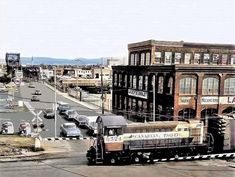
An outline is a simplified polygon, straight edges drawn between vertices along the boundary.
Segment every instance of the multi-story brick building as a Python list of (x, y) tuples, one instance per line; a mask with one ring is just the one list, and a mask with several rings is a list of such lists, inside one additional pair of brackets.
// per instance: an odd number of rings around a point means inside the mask
[(129, 55), (128, 66), (113, 66), (113, 87), (112, 104), (113, 112), (125, 115), (130, 118), (134, 118), (138, 121), (151, 120), (161, 120), (166, 119), (177, 120), (180, 118), (193, 119), (198, 119), (217, 114), (221, 114), (235, 110), (235, 45), (222, 44), (191, 43), (180, 41), (181, 42), (161, 41), (149, 40), (128, 45)]

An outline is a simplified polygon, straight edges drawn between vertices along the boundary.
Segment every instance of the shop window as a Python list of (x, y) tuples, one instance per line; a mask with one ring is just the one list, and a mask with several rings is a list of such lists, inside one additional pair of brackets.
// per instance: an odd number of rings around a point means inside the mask
[(225, 80), (224, 87), (224, 94), (227, 95), (235, 95), (235, 78), (229, 78)]
[(161, 52), (155, 52), (155, 62), (156, 64), (160, 64), (161, 63), (161, 59), (162, 55)]
[(132, 99), (132, 111), (136, 111), (136, 99)]
[(195, 94), (196, 92), (196, 79), (191, 77), (188, 77), (184, 78), (180, 80), (180, 94)]
[(180, 61), (182, 56), (181, 55), (183, 54), (179, 53), (175, 53), (174, 58), (174, 64), (180, 64)]
[(142, 101), (140, 99), (138, 102), (138, 110), (141, 112), (143, 110), (142, 105)]
[(200, 64), (201, 56), (201, 54), (199, 53), (195, 53), (194, 56), (194, 64)]
[(202, 87), (203, 91), (203, 95), (218, 95), (219, 81), (217, 78), (207, 78), (203, 80), (203, 87), (202, 85), (203, 89)]

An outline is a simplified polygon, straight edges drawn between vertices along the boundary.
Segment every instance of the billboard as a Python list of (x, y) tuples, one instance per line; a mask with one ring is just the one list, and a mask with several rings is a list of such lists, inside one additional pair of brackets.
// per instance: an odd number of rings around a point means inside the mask
[(16, 68), (21, 67), (20, 60), (20, 54), (18, 53), (6, 53), (6, 57), (5, 58), (7, 67), (10, 68)]

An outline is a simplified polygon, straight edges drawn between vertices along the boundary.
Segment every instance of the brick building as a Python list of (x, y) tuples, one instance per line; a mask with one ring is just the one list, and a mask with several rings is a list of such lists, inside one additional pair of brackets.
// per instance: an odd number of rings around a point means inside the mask
[(190, 43), (181, 41), (179, 42), (149, 40), (128, 45), (129, 54), (127, 66), (113, 66), (113, 83), (112, 106), (114, 113), (122, 114), (137, 121), (166, 120), (178, 120), (179, 118), (190, 119), (199, 119), (208, 116), (230, 112), (235, 110), (235, 45), (223, 44)]

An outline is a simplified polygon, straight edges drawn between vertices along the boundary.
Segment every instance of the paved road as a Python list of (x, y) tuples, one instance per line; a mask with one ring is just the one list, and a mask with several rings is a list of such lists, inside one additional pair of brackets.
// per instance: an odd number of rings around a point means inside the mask
[(227, 162), (220, 160), (199, 161), (193, 162), (178, 162), (164, 163), (149, 165), (138, 165), (116, 166), (89, 166), (85, 164), (85, 157), (81, 155), (66, 157), (62, 159), (50, 159), (41, 161), (31, 162), (20, 162), (4, 163), (0, 164), (0, 177), (17, 177), (21, 176), (28, 177), (40, 177), (44, 176), (57, 177), (76, 177), (80, 176), (87, 177), (124, 177), (128, 176), (143, 177), (143, 176), (150, 177), (174, 177), (178, 176), (185, 177), (209, 177), (213, 176), (226, 177), (233, 177), (235, 173), (235, 169), (228, 166)]
[[(28, 84), (22, 85), (15, 94), (16, 98), (24, 101), (30, 103), (28, 104), (32, 106), (32, 112), (36, 112), (45, 109), (51, 108), (53, 107), (54, 99), (54, 91), (43, 84), (38, 82), (35, 82), (35, 84), (36, 88), (28, 88)], [(100, 115), (100, 111), (99, 109), (95, 109), (95, 110), (88, 107), (86, 107), (63, 96), (63, 94), (57, 94), (57, 101), (63, 101), (69, 103), (73, 109), (77, 110), (79, 114), (84, 115), (92, 116), (96, 116)], [(14, 123), (15, 127), (15, 131), (19, 130), (18, 129), (19, 124), (22, 120), (31, 121), (34, 117), (33, 113), (29, 112), (20, 112), (18, 113), (1, 113), (0, 121), (10, 120)], [(41, 136), (44, 137), (54, 137), (55, 133), (54, 132), (54, 119), (44, 119), (42, 114), (39, 116), (42, 118), (45, 125), (45, 129), (48, 131), (41, 132)], [(31, 98), (33, 93), (34, 93), (35, 89), (40, 89), (43, 95), (39, 95), (40, 101), (41, 102), (31, 102)], [(68, 121), (57, 114), (57, 136), (59, 136), (60, 131), (59, 129), (61, 124)], [(82, 132), (86, 137), (86, 130), (82, 128)]]

